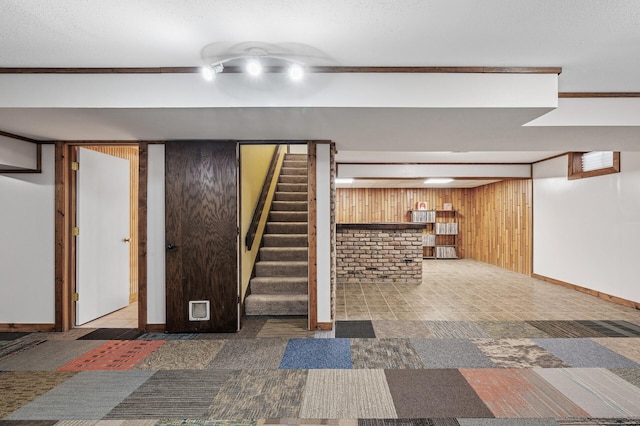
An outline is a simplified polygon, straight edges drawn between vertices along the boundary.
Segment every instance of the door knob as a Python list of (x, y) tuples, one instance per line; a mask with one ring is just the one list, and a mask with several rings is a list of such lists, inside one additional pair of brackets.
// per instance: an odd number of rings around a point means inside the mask
[(173, 250), (177, 248), (177, 246), (176, 246), (172, 243), (168, 243), (167, 246), (167, 250)]
[(130, 238), (126, 237), (127, 238), (123, 238), (122, 240), (124, 243), (128, 243), (130, 242)]

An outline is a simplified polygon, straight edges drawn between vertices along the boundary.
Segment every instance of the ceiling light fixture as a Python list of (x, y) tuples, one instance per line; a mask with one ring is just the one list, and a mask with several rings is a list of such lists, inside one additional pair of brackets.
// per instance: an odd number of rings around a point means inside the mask
[(215, 73), (212, 67), (207, 66), (203, 66), (200, 71), (202, 76), (204, 80), (208, 82), (213, 81), (215, 77)]
[(247, 61), (246, 66), (245, 68), (248, 74), (254, 77), (258, 76), (262, 73), (263, 69), (262, 65), (260, 61), (256, 59), (251, 59)]
[(424, 181), (425, 184), (446, 184), (452, 182), (453, 182), (454, 179), (450, 178), (430, 178)]
[(302, 80), (304, 76), (304, 68), (299, 64), (295, 63), (291, 65), (290, 65), (288, 69), (288, 73), (289, 77), (291, 80), (296, 82)]
[(336, 184), (352, 184), (354, 180), (353, 178), (336, 178), (335, 181)]

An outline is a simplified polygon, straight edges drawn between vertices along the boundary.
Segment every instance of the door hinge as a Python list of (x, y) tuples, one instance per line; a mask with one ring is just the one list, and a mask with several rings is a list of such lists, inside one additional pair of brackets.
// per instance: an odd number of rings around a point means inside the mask
[(79, 228), (77, 227), (73, 227), (72, 230), (72, 236), (78, 236), (79, 234)]
[(75, 161), (71, 163), (71, 169), (74, 171), (78, 171), (80, 166), (79, 164), (80, 163)]
[(72, 300), (73, 302), (77, 302), (79, 299), (79, 294), (74, 292), (72, 295)]

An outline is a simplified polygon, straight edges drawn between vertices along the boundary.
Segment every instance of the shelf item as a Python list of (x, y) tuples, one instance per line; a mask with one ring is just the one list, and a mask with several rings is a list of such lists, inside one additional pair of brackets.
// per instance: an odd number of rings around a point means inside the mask
[(411, 221), (421, 223), (431, 223), (435, 222), (436, 215), (434, 210), (411, 210)]
[(449, 209), (450, 205), (445, 205), (445, 210), (410, 210), (411, 221), (417, 223), (425, 223), (422, 239), (423, 253), (423, 259), (458, 259), (457, 252), (459, 228), (457, 210)]

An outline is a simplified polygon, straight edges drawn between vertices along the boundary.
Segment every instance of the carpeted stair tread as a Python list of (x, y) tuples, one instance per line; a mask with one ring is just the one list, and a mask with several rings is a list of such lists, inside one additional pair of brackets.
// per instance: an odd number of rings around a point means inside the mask
[(246, 315), (307, 315), (308, 309), (308, 295), (304, 294), (250, 294), (245, 300), (245, 305)]
[(271, 207), (272, 211), (307, 211), (307, 207), (308, 205), (307, 201), (273, 201), (272, 205)]
[(307, 247), (261, 247), (259, 251), (260, 260), (267, 261), (293, 261), (297, 260), (304, 261), (308, 261), (308, 251)]
[(308, 222), (267, 222), (266, 227), (266, 232), (269, 234), (273, 233), (278, 234), (286, 234), (290, 233), (295, 234), (306, 234), (307, 232)]
[(307, 192), (308, 187), (307, 183), (277, 183), (277, 185), (276, 190), (280, 192)]
[(275, 193), (275, 201), (307, 201), (308, 197), (307, 192), (289, 192), (279, 191)]
[(263, 242), (265, 247), (308, 247), (308, 239), (306, 234), (265, 234), (263, 237)]
[(280, 175), (307, 175), (307, 168), (305, 167), (282, 167)]
[(261, 277), (279, 277), (286, 276), (295, 277), (308, 275), (308, 261), (264, 261), (260, 260), (255, 264), (256, 272), (256, 276)]
[(308, 294), (308, 278), (306, 277), (258, 277), (252, 278), (250, 282), (252, 294)]
[(307, 162), (306, 158), (302, 159), (292, 159), (286, 158), (283, 162), (283, 167), (287, 168), (291, 167), (300, 168), (307, 168)]
[(304, 184), (306, 185), (308, 181), (307, 175), (281, 175), (278, 181), (278, 183), (290, 184)]
[(271, 211), (267, 219), (272, 222), (285, 222), (289, 221), (294, 222), (306, 222), (308, 217), (307, 212), (295, 211), (279, 211), (277, 212)]

